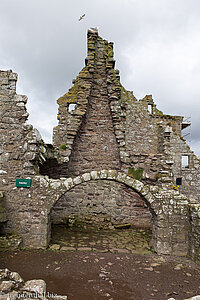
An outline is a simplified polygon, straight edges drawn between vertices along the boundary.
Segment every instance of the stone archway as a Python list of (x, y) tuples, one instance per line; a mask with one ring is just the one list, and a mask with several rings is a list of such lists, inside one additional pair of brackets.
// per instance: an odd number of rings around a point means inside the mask
[(136, 227), (152, 227), (152, 215), (153, 213), (149, 204), (146, 199), (132, 188), (123, 183), (120, 183), (114, 180), (102, 179), (97, 180), (91, 180), (75, 186), (61, 196), (51, 210), (51, 218), (52, 224), (68, 224), (70, 219), (71, 220), (82, 222), (82, 225), (92, 223), (96, 224), (97, 227), (104, 228), (112, 227), (121, 224), (129, 224)]
[(144, 198), (149, 208), (154, 216), (153, 221), (153, 233), (152, 244), (156, 252), (160, 254), (165, 254), (186, 255), (188, 250), (188, 221), (187, 206), (188, 204), (186, 196), (180, 195), (175, 190), (154, 186), (146, 185), (141, 182), (130, 177), (126, 174), (115, 170), (103, 170), (99, 171), (94, 171), (72, 178), (63, 178), (56, 180), (50, 179), (46, 176), (36, 176), (33, 181), (33, 192), (32, 196), (36, 200), (32, 204), (33, 206), (41, 202), (41, 208), (35, 207), (41, 210), (41, 218), (36, 220), (37, 222), (41, 222), (40, 232), (36, 236), (37, 243), (33, 244), (33, 238), (35, 234), (33, 223), (35, 220), (29, 219), (31, 220), (27, 221), (31, 223), (28, 239), (26, 235), (26, 245), (32, 245), (33, 248), (38, 248), (48, 246), (51, 228), (50, 223), (50, 213), (53, 207), (63, 194), (70, 190), (74, 187), (86, 182), (104, 179), (121, 183), (133, 189)]
[[(62, 194), (52, 208), (50, 213), (51, 227), (52, 231), (51, 238), (59, 244), (59, 239), (70, 247), (69, 236), (74, 235), (73, 239), (76, 239), (76, 247), (78, 247), (77, 232), (87, 235), (92, 232), (94, 236), (101, 234), (102, 235), (107, 236), (108, 232), (104, 230), (99, 231), (99, 229), (110, 229), (110, 235), (123, 234), (112, 230), (115, 228), (119, 228), (123, 227), (123, 224), (129, 224), (134, 226), (134, 230), (124, 232), (124, 235), (131, 235), (132, 247), (140, 248), (142, 244), (147, 246), (150, 241), (149, 239), (151, 235), (152, 225), (156, 223), (155, 219), (156, 217), (155, 213), (151, 207), (150, 203), (139, 193), (132, 187), (130, 187), (130, 179), (128, 184), (118, 181), (116, 177), (116, 173), (112, 171), (109, 174), (108, 178), (101, 178), (103, 173), (98, 172), (95, 180), (93, 175), (89, 180), (83, 182), (79, 180), (79, 183), (72, 187), (66, 192)], [(147, 232), (146, 238), (140, 232)], [(94, 242), (93, 238), (90, 234), (90, 242)], [(66, 224), (70, 228), (67, 232)], [(99, 237), (99, 242), (101, 241), (103, 236)], [(134, 242), (134, 236), (136, 237)]]
[[(89, 184), (93, 184), (97, 185), (103, 182), (103, 188), (109, 181), (109, 186), (115, 187), (118, 186), (121, 188), (121, 186), (125, 187), (134, 194), (135, 194), (140, 201), (139, 205), (143, 202), (146, 207), (146, 211), (145, 214), (149, 213), (148, 218), (151, 220), (144, 224), (148, 226), (150, 222), (152, 228), (154, 233), (156, 231), (154, 227), (157, 223), (156, 218), (156, 214), (152, 206), (153, 201), (153, 197), (150, 192), (149, 188), (139, 181), (136, 180), (121, 172), (118, 172), (114, 170), (103, 170), (101, 171), (93, 171), (74, 178), (69, 178), (65, 180), (51, 180), (50, 185), (51, 188), (55, 188), (57, 192), (58, 188), (63, 192), (59, 194), (53, 202), (49, 213), (51, 213), (54, 208), (61, 200), (63, 195), (67, 193), (73, 192), (74, 190), (81, 189), (81, 187)], [(131, 219), (135, 219), (130, 212), (129, 218), (124, 220), (132, 224)], [(77, 200), (74, 204), (75, 208), (72, 212), (77, 212), (76, 208), (80, 205)], [(133, 225), (141, 226), (143, 224), (138, 222), (139, 217), (137, 219), (137, 223)], [(141, 210), (145, 208), (142, 207), (136, 209), (139, 209), (139, 214), (141, 214)], [(99, 209), (98, 204), (95, 208), (95, 211)], [(124, 217), (123, 212), (123, 207), (122, 210), (122, 218)], [(116, 218), (116, 216), (114, 216), (118, 222), (120, 218)], [(105, 205), (109, 206), (109, 203), (105, 203)], [(114, 208), (115, 210), (117, 205), (116, 204)], [(148, 199), (145, 198), (146, 194), (147, 196)], [(124, 208), (127, 210), (128, 206)], [(100, 210), (104, 209), (102, 206)], [(59, 207), (58, 209), (58, 215), (59, 213)], [(62, 187), (65, 186), (65, 189)]]

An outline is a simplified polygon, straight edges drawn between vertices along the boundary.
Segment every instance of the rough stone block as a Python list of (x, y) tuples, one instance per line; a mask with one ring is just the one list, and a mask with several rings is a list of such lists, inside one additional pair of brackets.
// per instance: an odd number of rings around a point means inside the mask
[(108, 171), (106, 170), (101, 170), (100, 173), (100, 178), (102, 179), (106, 179), (108, 175)]
[(155, 249), (157, 253), (157, 254), (161, 255), (159, 254), (169, 255), (171, 254), (172, 256), (172, 246), (170, 242), (162, 241), (158, 240), (157, 242), (156, 240), (156, 244), (154, 244)]
[[(117, 171), (113, 170), (108, 170), (108, 177), (106, 178), (111, 179), (115, 179), (117, 176)], [(103, 173), (100, 173), (100, 177), (101, 175)]]
[(58, 181), (54, 180), (51, 179), (50, 182), (50, 188), (54, 190), (59, 188), (61, 186), (61, 182), (57, 180)]
[(32, 292), (36, 294), (43, 295), (45, 292), (46, 294), (46, 284), (44, 280), (31, 280), (27, 281), (24, 285), (22, 289), (23, 291)]
[(81, 176), (78, 176), (74, 178), (73, 181), (75, 185), (77, 185), (81, 183), (82, 183), (82, 179)]
[(135, 180), (131, 180), (133, 181), (128, 180), (128, 182), (130, 182), (132, 187), (137, 191), (140, 192), (142, 189), (144, 185), (142, 182)]
[(72, 178), (69, 178), (65, 180), (64, 183), (65, 186), (67, 190), (73, 187), (74, 185)]
[(150, 204), (154, 204), (153, 203), (155, 200), (154, 196), (150, 193), (149, 192), (146, 196), (145, 194), (145, 198)]
[(92, 171), (91, 174), (91, 178), (94, 180), (99, 178), (98, 172), (96, 171)]
[(50, 181), (45, 178), (41, 176), (39, 177), (40, 181), (40, 185), (46, 188), (49, 186)]
[(87, 181), (91, 180), (91, 176), (90, 173), (86, 173), (82, 175), (83, 181)]
[(150, 191), (149, 186), (145, 186), (145, 184), (142, 189), (141, 188), (140, 193), (144, 196), (146, 196), (149, 192)]

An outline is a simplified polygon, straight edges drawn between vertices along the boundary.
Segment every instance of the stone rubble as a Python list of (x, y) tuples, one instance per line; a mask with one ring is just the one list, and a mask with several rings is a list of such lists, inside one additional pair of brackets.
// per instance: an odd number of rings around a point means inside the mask
[(37, 279), (31, 280), (24, 282), (24, 281), (18, 273), (9, 271), (8, 269), (0, 269), (0, 300), (8, 300), (13, 299), (13, 300), (22, 298), (23, 299), (44, 299), (67, 300), (67, 296), (61, 296), (56, 294), (50, 293), (46, 291), (46, 284), (44, 280), (39, 280)]
[[(12, 272), (7, 269), (0, 269), (0, 300), (21, 299), (19, 298), (28, 299), (37, 299), (41, 300), (44, 299), (67, 300), (67, 296), (63, 296), (52, 293), (46, 291), (46, 284), (44, 280), (38, 279), (30, 280), (25, 282), (17, 272)], [(104, 280), (108, 280), (111, 285), (113, 284), (111, 280), (109, 280), (109, 276), (110, 272), (106, 271), (106, 268), (102, 268), (99, 274), (99, 277)], [(200, 295), (198, 295), (193, 297), (182, 300), (200, 300)], [(152, 272), (153, 268), (151, 267), (149, 268), (143, 268)], [(175, 300), (175, 298), (168, 298), (168, 300)], [(109, 266), (112, 263), (108, 263)], [(94, 282), (91, 279), (90, 282)], [(156, 289), (153, 291), (157, 291)]]
[[(190, 297), (192, 298), (182, 299), (185, 300), (200, 300), (200, 295), (196, 295), (198, 296)], [(168, 298), (168, 300), (177, 300), (174, 298)]]

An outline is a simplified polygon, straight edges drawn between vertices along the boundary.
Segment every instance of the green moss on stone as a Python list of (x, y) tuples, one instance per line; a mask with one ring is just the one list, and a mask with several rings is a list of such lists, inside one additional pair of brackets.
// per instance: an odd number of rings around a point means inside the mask
[(86, 90), (89, 88), (87, 84), (85, 84), (85, 77), (86, 79), (89, 71), (88, 70), (90, 66), (87, 66), (82, 69), (77, 77), (73, 82), (74, 82), (74, 85), (70, 88), (68, 92), (58, 99), (57, 102), (59, 105), (60, 106), (66, 106), (66, 103), (76, 103), (78, 98), (78, 96), (81, 90)]
[(66, 144), (62, 144), (61, 146), (60, 144), (60, 149), (62, 150), (66, 150)]
[(163, 116), (164, 115), (162, 111), (161, 111), (156, 108), (154, 108), (155, 114), (156, 115)]
[(113, 58), (113, 49), (111, 45), (108, 45), (108, 53), (107, 51), (108, 55), (108, 58)]
[(122, 101), (129, 103), (132, 103), (137, 101), (137, 100), (134, 95), (133, 95), (128, 91), (121, 85), (121, 97)]
[(133, 169), (135, 168), (129, 168), (128, 173), (129, 176), (137, 180), (141, 180), (142, 178), (143, 173), (143, 169), (141, 168), (140, 168), (136, 170)]

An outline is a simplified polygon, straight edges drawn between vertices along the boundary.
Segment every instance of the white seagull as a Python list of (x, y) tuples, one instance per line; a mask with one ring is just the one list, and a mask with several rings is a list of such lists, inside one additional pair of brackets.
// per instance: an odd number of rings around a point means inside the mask
[(81, 21), (85, 16), (85, 15), (84, 13), (81, 17), (80, 15), (79, 21)]

